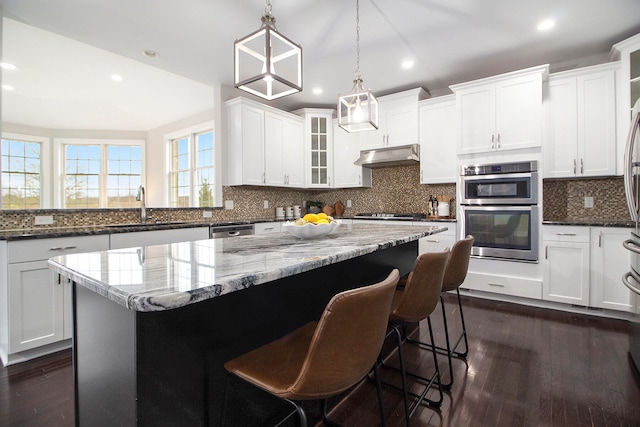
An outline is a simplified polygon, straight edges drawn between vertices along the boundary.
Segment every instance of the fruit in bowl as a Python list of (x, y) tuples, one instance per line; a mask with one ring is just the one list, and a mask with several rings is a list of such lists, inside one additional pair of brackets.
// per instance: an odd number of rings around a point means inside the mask
[(341, 224), (341, 222), (323, 213), (316, 214), (310, 213), (301, 218), (299, 218), (294, 221), (283, 224), (283, 229), (293, 235), (303, 239), (326, 236), (336, 230)]

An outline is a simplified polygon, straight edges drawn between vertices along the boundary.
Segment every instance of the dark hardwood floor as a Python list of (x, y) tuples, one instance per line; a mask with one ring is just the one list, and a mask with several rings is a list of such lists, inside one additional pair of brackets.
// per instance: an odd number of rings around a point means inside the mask
[[(468, 360), (453, 359), (454, 381), (452, 389), (444, 394), (444, 402), (439, 411), (422, 405), (411, 421), (413, 426), (640, 426), (640, 377), (628, 355), (628, 322), (467, 297), (463, 297), (470, 347)], [(0, 426), (73, 426), (73, 386), (70, 350), (18, 365), (0, 368)], [(365, 381), (334, 407), (330, 416), (345, 426), (365, 427), (380, 425), (374, 384)], [(404, 426), (404, 415), (400, 393), (390, 388), (384, 388), (383, 394), (388, 427)], [(405, 344), (406, 356), (411, 369), (428, 373), (434, 368), (430, 353)], [(446, 297), (446, 307), (453, 334), (460, 329), (453, 295)], [(439, 306), (432, 317), (437, 343), (444, 344)], [(440, 356), (440, 370), (448, 377), (446, 357)], [(425, 321), (418, 332), (423, 340), (429, 340)], [(397, 375), (389, 371), (386, 376)]]

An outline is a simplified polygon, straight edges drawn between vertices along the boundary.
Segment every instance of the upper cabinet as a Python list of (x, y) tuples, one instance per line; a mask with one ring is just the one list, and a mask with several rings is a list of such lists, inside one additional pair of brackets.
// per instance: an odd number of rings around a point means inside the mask
[(367, 132), (359, 132), (349, 133), (342, 129), (338, 125), (338, 119), (333, 119), (333, 127), (334, 181), (333, 188), (371, 187), (372, 179), (372, 169), (353, 164), (359, 158), (361, 149), (361, 141)]
[(304, 187), (304, 144), (303, 121), (300, 117), (242, 98), (235, 98), (225, 103), (227, 108), (227, 133), (228, 185), (258, 185)]
[(617, 106), (617, 141), (618, 145), (617, 150), (618, 157), (617, 166), (617, 171), (618, 175), (623, 175), (623, 164), (624, 150), (629, 129), (632, 108), (640, 97), (640, 33), (613, 46), (609, 58), (611, 60), (620, 61), (620, 68), (617, 74), (616, 86)]
[(419, 108), (420, 126), (420, 183), (425, 184), (456, 183), (457, 178), (456, 168), (457, 158), (457, 125), (458, 121), (455, 95), (450, 95), (422, 101)]
[(306, 166), (305, 173), (307, 188), (330, 188), (332, 184), (333, 134), (333, 122), (334, 110), (328, 109), (310, 109), (297, 110), (296, 113), (304, 116), (304, 136), (303, 141), (305, 162)]
[(548, 73), (548, 65), (544, 65), (471, 82), (450, 86), (456, 96), (459, 132), (458, 143), (458, 154), (468, 154), (536, 147), (541, 146), (542, 124), (542, 83)]
[(606, 64), (554, 74), (549, 77), (547, 96), (545, 100), (545, 138), (543, 150), (544, 158), (544, 178), (582, 177), (616, 175), (615, 73), (620, 63), (608, 63)]
[(429, 97), (429, 93), (425, 90), (421, 88), (417, 88), (390, 95), (379, 97), (379, 129), (371, 132), (363, 132), (362, 145), (362, 149), (380, 148), (406, 145), (419, 143), (419, 101)]

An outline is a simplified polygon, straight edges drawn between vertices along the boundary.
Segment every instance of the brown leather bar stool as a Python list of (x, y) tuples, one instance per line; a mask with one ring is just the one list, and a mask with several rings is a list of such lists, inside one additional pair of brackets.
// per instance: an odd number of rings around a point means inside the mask
[[(463, 359), (468, 355), (468, 342), (466, 329), (460, 295), (459, 287), (464, 281), (467, 275), (470, 256), (474, 240), (473, 236), (469, 235), (464, 239), (458, 240), (452, 247), (449, 259), (447, 263), (443, 279), (442, 292), (456, 291), (462, 327), (462, 332), (453, 346), (450, 345), (450, 341), (445, 307), (442, 295), (440, 297), (445, 333), (446, 348), (435, 346), (436, 350), (447, 355), (449, 364), (449, 371), (450, 379), (448, 383), (442, 383), (442, 386), (447, 389), (451, 387), (453, 383), (453, 370), (451, 360), (452, 356)], [(410, 343), (432, 347), (432, 344), (429, 344), (407, 338)], [(464, 352), (458, 352), (457, 348), (462, 340), (464, 340)]]
[[(395, 335), (400, 367), (396, 369), (401, 372), (402, 387), (407, 425), (408, 427), (410, 418), (415, 412), (422, 401), (426, 401), (430, 406), (437, 407), (441, 405), (443, 397), (442, 390), (440, 386), (440, 375), (435, 347), (431, 348), (435, 367), (435, 371), (429, 378), (406, 370), (402, 347), (403, 335), (400, 328), (408, 323), (416, 323), (427, 319), (431, 341), (433, 343), (433, 334), (430, 316), (436, 308), (442, 288), (442, 284), (446, 265), (449, 258), (449, 249), (442, 252), (425, 253), (418, 256), (414, 269), (409, 275), (403, 289), (396, 290), (394, 297), (393, 305), (389, 318), (389, 328), (387, 336)], [(426, 383), (424, 390), (419, 394), (409, 392), (407, 385), (407, 376), (418, 379)], [(430, 389), (435, 386), (438, 388), (438, 400), (433, 400), (426, 397)], [(408, 395), (418, 398), (410, 407)], [(392, 367), (383, 363), (383, 367)]]
[[(319, 321), (310, 322), (285, 336), (225, 363), (224, 367), (230, 372), (247, 381), (290, 403), (296, 409), (286, 419), (297, 412), (300, 426), (307, 426), (305, 410), (296, 401), (323, 400), (322, 417), (326, 424), (336, 425), (328, 419), (326, 400), (348, 389), (367, 376), (372, 367), (377, 370), (376, 361), (383, 344), (394, 293), (399, 277), (398, 269), (394, 269), (386, 279), (376, 284), (342, 292), (334, 296), (326, 307)], [(385, 425), (379, 380), (377, 386), (380, 413), (383, 425)]]

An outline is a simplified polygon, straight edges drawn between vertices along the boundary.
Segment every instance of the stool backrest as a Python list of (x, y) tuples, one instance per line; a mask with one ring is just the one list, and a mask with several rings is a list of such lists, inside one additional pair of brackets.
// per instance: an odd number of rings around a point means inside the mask
[(413, 270), (408, 277), (404, 289), (401, 294), (398, 301), (390, 315), (390, 320), (398, 320), (406, 322), (418, 322), (428, 317), (434, 310), (438, 302), (442, 287), (442, 283), (446, 264), (449, 257), (449, 249), (442, 252), (433, 252), (421, 254), (417, 259)]
[(466, 278), (472, 246), (474, 242), (474, 237), (471, 235), (467, 235), (465, 239), (458, 240), (451, 249), (451, 254), (446, 267), (443, 283), (442, 290), (447, 291), (454, 290), (462, 284)]
[(373, 366), (382, 348), (385, 335), (394, 292), (399, 279), (399, 271), (395, 268), (386, 279), (376, 284), (350, 290), (335, 295), (327, 305), (318, 323), (304, 363), (297, 379), (290, 389), (296, 395), (310, 399), (331, 397), (349, 388), (366, 376)]

